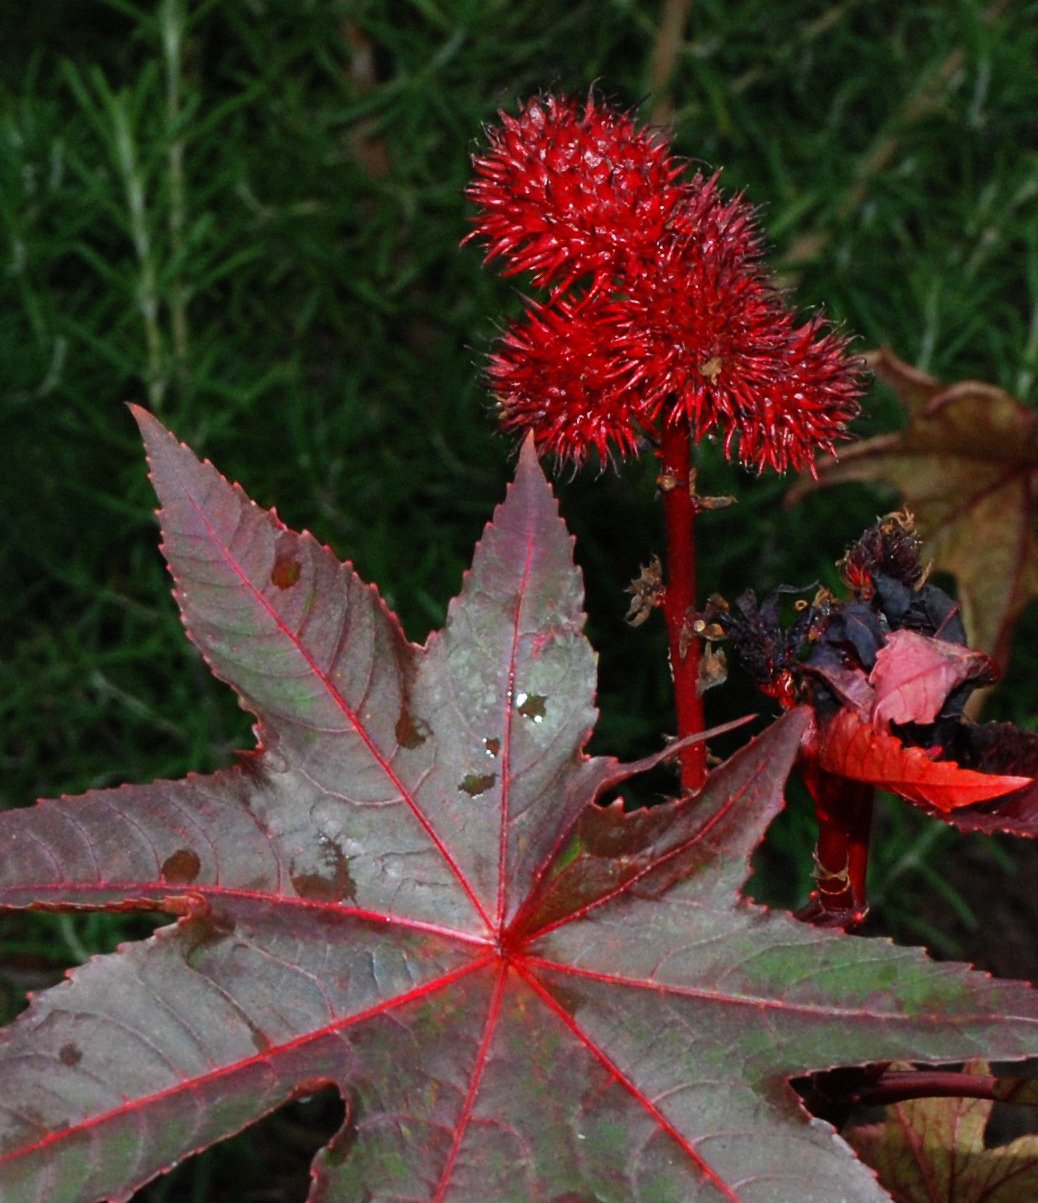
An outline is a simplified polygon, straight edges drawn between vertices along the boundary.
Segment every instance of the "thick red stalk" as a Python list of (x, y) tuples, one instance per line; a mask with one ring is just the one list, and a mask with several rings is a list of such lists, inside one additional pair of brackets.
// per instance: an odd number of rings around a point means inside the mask
[(802, 920), (821, 926), (838, 927), (848, 932), (859, 930), (868, 912), (867, 891), (867, 871), (875, 791), (873, 785), (836, 776), (804, 763), (802, 773), (814, 800), (819, 830), (816, 852), (816, 888), (809, 903), (797, 913)]
[[(667, 548), (665, 589), (663, 597), (663, 608), (667, 628), (675, 697), (678, 739), (701, 733), (705, 730), (703, 701), (698, 692), (700, 649), (698, 638), (691, 634), (689, 619), (695, 608), (696, 585), (694, 527), (697, 505), (691, 486), (691, 433), (687, 423), (663, 424), (660, 450), (661, 472), (659, 481), (663, 499)], [(699, 741), (680, 752), (682, 793), (698, 791), (706, 780), (706, 746)]]

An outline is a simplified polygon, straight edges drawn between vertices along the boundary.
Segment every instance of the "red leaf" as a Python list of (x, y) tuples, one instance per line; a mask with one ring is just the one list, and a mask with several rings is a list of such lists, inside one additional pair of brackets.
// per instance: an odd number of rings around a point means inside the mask
[(968, 680), (993, 680), (997, 672), (993, 661), (982, 653), (907, 629), (891, 631), (887, 636), (885, 645), (879, 650), (869, 680), (876, 690), (870, 718), (873, 724), (880, 728), (886, 722), (927, 724), (935, 720), (950, 692)]
[(995, 802), (962, 808), (946, 815), (931, 809), (931, 813), (963, 831), (987, 834), (1004, 833), (1033, 838), (1038, 835), (1038, 781), (1031, 779), (1022, 788), (1003, 795)]
[(948, 816), (939, 816), (962, 830), (990, 834), (1001, 832), (1032, 838), (1038, 834), (1038, 733), (1023, 730), (1010, 723), (994, 723), (980, 724), (967, 723), (960, 732), (961, 741), (974, 766), (986, 773), (1010, 773), (1028, 777), (1027, 784), (995, 801), (961, 809)]
[(559, 1203), (560, 1199), (876, 1203), (886, 1195), (830, 1130), (804, 1112), (786, 1080), (815, 1068), (880, 1060), (955, 1060), (982, 1048), (1000, 1060), (1038, 1052), (1038, 999), (1030, 988), (928, 961), (920, 952), (812, 928), (741, 899), (750, 853), (782, 802), (782, 786), (811, 715), (795, 709), (715, 772), (700, 799), (632, 814), (589, 807), (598, 792), (638, 768), (582, 753), (593, 721), (594, 656), (582, 633), (581, 588), (569, 540), (529, 445), (442, 632), (423, 649), (409, 644), (377, 594), (308, 534), (293, 534), (140, 413), (160, 501), (164, 543), (191, 638), (256, 715), (261, 747), (236, 768), (205, 777), (98, 791), (0, 815), (0, 906), (159, 906), (182, 917), (150, 938), (79, 967), (0, 1034), (0, 1197), (24, 1203), (121, 1199), (176, 1160), (247, 1125), (292, 1096), (332, 1082), (348, 1100), (347, 1124), (316, 1160), (310, 1200), (328, 1203), (399, 1199), (459, 1203)]
[(819, 764), (827, 772), (850, 779), (867, 782), (917, 803), (926, 804), (944, 812), (1008, 793), (1031, 783), (1028, 778), (985, 774), (962, 768), (953, 762), (932, 760), (924, 749), (906, 746), (898, 739), (872, 725), (850, 710), (843, 709), (823, 728), (819, 745)]

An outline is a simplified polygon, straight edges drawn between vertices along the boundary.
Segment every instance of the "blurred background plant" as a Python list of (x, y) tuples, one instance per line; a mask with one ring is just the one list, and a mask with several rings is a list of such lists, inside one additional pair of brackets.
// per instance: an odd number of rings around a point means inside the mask
[[(676, 150), (761, 207), (775, 266), (804, 314), (819, 304), (866, 348), (888, 342), (902, 358), (948, 381), (976, 377), (1034, 404), (1038, 341), (1038, 4), (1013, 2), (692, 0), (166, 0), (139, 6), (120, 0), (37, 0), (6, 21), (0, 45), (0, 325), (1, 537), (0, 804), (220, 766), (250, 741), (249, 720), (185, 641), (158, 552), (142, 453), (123, 402), (140, 401), (292, 526), (309, 528), (381, 588), (416, 641), (438, 625), (510, 471), (511, 445), (496, 432), (479, 365), (505, 314), (519, 312), (516, 290), (456, 245), (469, 228), (462, 194), (481, 124), (544, 86), (582, 96), (589, 88), (673, 129)], [(556, 482), (587, 578), (591, 637), (600, 654), (602, 719), (593, 747), (629, 758), (653, 750), (670, 723), (663, 623), (625, 626), (626, 585), (662, 543), (651, 456), (616, 473), (587, 470)], [(961, 837), (891, 802), (874, 847), (875, 926), (1004, 972), (1038, 975), (1034, 941), (1011, 937), (1038, 909), (1020, 864), (1035, 864), (1030, 848)], [(810, 496), (792, 514), (780, 507), (789, 480), (749, 476), (704, 445), (699, 488), (741, 500), (701, 521), (700, 579), (706, 592), (837, 581), (833, 561), (895, 499), (855, 484)], [(10, 1016), (29, 987), (145, 928), (106, 916), (6, 918), (0, 928), (0, 1001)], [(799, 905), (810, 886), (812, 833), (806, 807), (795, 797), (762, 851), (753, 893), (777, 905)], [(1018, 628), (1011, 667), (986, 716), (1038, 723), (1038, 618), (1029, 610)], [(221, 1199), (219, 1149), (146, 1191), (148, 1199)], [(707, 695), (716, 722), (769, 705), (737, 680)], [(893, 429), (902, 419), (891, 395), (877, 385), (858, 433)], [(230, 1176), (235, 1193), (259, 1143), (253, 1135)], [(303, 1196), (271, 1193), (270, 1167), (259, 1168), (255, 1199)], [(663, 776), (641, 786), (641, 801), (670, 787)], [(993, 889), (1015, 870), (1018, 889)], [(277, 1121), (306, 1128), (295, 1111)]]

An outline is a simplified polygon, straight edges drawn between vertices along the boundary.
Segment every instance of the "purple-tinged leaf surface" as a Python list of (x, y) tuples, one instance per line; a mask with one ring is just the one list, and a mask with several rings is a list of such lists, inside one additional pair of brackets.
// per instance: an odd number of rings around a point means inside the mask
[(794, 710), (712, 774), (700, 798), (642, 813), (590, 806), (599, 792), (639, 768), (583, 754), (593, 722), (594, 657), (582, 634), (582, 598), (569, 540), (529, 445), (442, 631), (422, 649), (408, 643), (376, 593), (309, 535), (289, 532), (141, 412), (165, 541), (187, 629), (213, 669), (257, 716), (258, 750), (217, 775), (86, 794), (0, 815), (0, 906), (158, 907), (180, 918), (150, 938), (76, 969), (0, 1035), (0, 1198), (42, 1203), (120, 1199), (183, 1156), (243, 1127), (291, 1097), (333, 1083), (348, 1102), (344, 1127), (317, 1158), (310, 1200), (326, 1203), (833, 1203), (875, 1203), (887, 1196), (828, 1126), (804, 1113), (787, 1080), (815, 1069), (864, 1061), (1012, 1057), (1038, 1053), (1038, 1000), (1030, 988), (928, 960), (919, 952), (818, 930), (741, 899), (749, 856), (774, 814), (809, 716)]
[(880, 727), (885, 723), (930, 723), (935, 720), (950, 693), (967, 680), (989, 681), (998, 677), (992, 661), (982, 653), (907, 629), (891, 631), (876, 656), (876, 661), (868, 680), (875, 690), (875, 699), (870, 717), (871, 722)]

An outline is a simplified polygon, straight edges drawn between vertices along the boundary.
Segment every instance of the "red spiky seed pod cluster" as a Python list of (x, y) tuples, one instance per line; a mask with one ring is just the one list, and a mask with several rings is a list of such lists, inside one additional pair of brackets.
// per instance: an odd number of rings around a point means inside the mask
[(729, 456), (755, 468), (802, 469), (846, 435), (846, 424), (859, 414), (860, 365), (846, 355), (846, 340), (818, 317), (799, 325), (761, 266), (761, 246), (753, 209), (740, 197), (724, 198), (715, 176), (683, 179), (684, 166), (672, 157), (666, 138), (589, 99), (582, 112), (573, 100), (548, 96), (532, 100), (488, 133), (490, 150), (474, 158), (476, 177), (467, 194), (480, 207), (471, 236), (485, 242), (487, 260), (504, 259), (506, 274), (530, 272), (534, 284), (552, 290), (546, 303), (529, 302), (524, 318), (510, 325), (491, 358), (489, 374), (505, 429), (532, 430), (542, 449), (580, 464), (593, 449), (600, 457), (636, 451), (642, 434), (679, 421), (689, 423), (697, 439), (716, 432)]
[(606, 283), (619, 274), (636, 275), (655, 251), (683, 197), (683, 189), (674, 182), (683, 169), (672, 161), (665, 140), (650, 131), (638, 130), (629, 116), (602, 110), (590, 99), (582, 117), (573, 101), (548, 96), (530, 101), (517, 118), (501, 113), (501, 127), (487, 129), (491, 151), (473, 159), (477, 175), (466, 194), (482, 209), (475, 233), (488, 244), (486, 259), (506, 258), (505, 276), (530, 271), (534, 285), (562, 289), (578, 278), (591, 276), (596, 283)]

